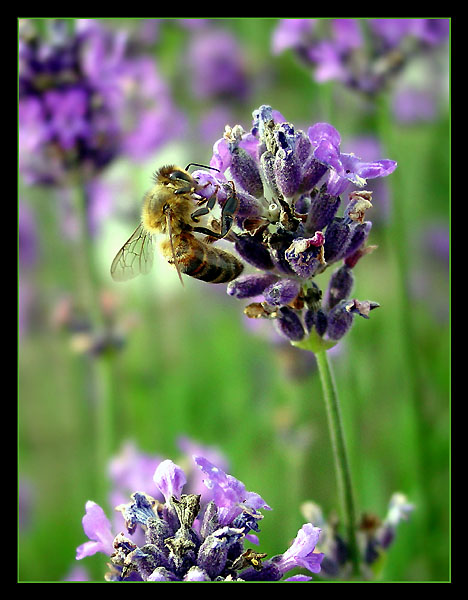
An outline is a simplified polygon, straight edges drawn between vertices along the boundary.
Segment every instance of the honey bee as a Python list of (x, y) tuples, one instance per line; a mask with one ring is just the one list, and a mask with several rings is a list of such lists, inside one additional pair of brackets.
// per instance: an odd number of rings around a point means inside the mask
[[(155, 185), (145, 195), (142, 209), (141, 222), (128, 240), (115, 256), (111, 266), (111, 276), (116, 281), (125, 281), (133, 278), (141, 273), (146, 274), (151, 270), (154, 258), (153, 241), (154, 234), (161, 234), (165, 236), (161, 244), (161, 251), (168, 263), (174, 266), (183, 285), (182, 273), (210, 283), (226, 283), (236, 278), (243, 271), (243, 264), (233, 255), (210, 244), (214, 241), (224, 238), (230, 230), (239, 203), (232, 183), (232, 193), (228, 197), (222, 209), (219, 231), (215, 231), (199, 225), (200, 218), (210, 212), (217, 200), (216, 192), (210, 199), (195, 195), (201, 184), (188, 172), (189, 166), (204, 166), (191, 162), (185, 169), (172, 165), (163, 166), (154, 175)], [(209, 236), (203, 240), (196, 237), (195, 232)]]

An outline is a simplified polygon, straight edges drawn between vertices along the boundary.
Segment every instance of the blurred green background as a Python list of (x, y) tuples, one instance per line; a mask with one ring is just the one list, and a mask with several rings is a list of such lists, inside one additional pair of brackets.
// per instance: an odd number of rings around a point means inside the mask
[[(140, 162), (121, 156), (100, 174), (100, 182), (109, 186), (110, 200), (90, 244), (95, 288), (89, 292), (95, 300), (100, 294), (114, 332), (123, 343), (117, 350), (95, 358), (83, 350), (89, 342), (89, 333), (75, 323), (87, 320), (83, 254), (72, 211), (59, 189), (29, 184), (19, 174), (19, 196), (31, 219), (36, 259), (27, 269), (19, 265), (20, 290), (18, 457), (20, 509), (18, 577), (20, 581), (63, 581), (75, 566), (75, 548), (86, 540), (80, 523), (88, 498), (106, 506), (105, 491), (109, 484), (99, 457), (103, 417), (112, 453), (117, 453), (125, 440), (133, 440), (142, 452), (182, 461), (177, 441), (181, 434), (220, 451), (231, 466), (229, 472), (257, 492), (272, 506), (261, 523), (260, 550), (271, 556), (283, 552), (304, 521), (299, 508), (307, 499), (319, 503), (327, 515), (338, 508), (332, 453), (320, 383), (313, 356), (277, 342), (267, 327), (250, 327), (242, 313), (243, 305), (220, 288), (185, 277), (185, 287), (158, 255), (153, 273), (123, 284), (113, 283), (109, 273), (110, 261), (137, 225), (142, 195), (151, 184), (151, 173), (162, 164), (210, 163), (212, 145), (223, 133), (223, 124), (206, 140), (196, 128), (211, 107), (224, 109), (231, 125), (238, 123), (249, 129), (253, 109), (269, 103), (299, 128), (326, 120), (338, 128), (348, 152), (357, 136), (386, 134), (379, 157), (397, 160), (398, 170), (383, 181), (388, 199), (387, 210), (378, 212), (369, 241), (379, 248), (357, 266), (354, 297), (380, 302), (369, 321), (359, 319), (331, 357), (341, 402), (359, 510), (385, 516), (391, 493), (401, 490), (416, 507), (409, 521), (400, 525), (382, 576), (384, 581), (448, 581), (450, 529), (449, 496), (449, 257), (436, 253), (435, 235), (449, 236), (449, 150), (448, 45), (438, 48), (428, 60), (438, 61), (444, 75), (436, 113), (431, 117), (402, 122), (390, 111), (393, 96), (388, 92), (385, 128), (380, 127), (356, 95), (333, 82), (319, 84), (291, 50), (273, 56), (270, 42), (278, 19), (211, 20), (208, 26), (232, 33), (238, 43), (248, 88), (245, 98), (198, 99), (191, 90), (186, 52), (193, 30), (163, 18), (154, 41), (145, 49), (170, 87), (175, 104), (188, 117), (186, 130)], [(101, 581), (106, 560), (102, 553), (82, 561), (91, 578)], [(141, 24), (133, 20), (102, 21), (107, 27), (130, 31)], [(398, 78), (420, 82), (425, 75), (416, 63)], [(402, 296), (402, 263), (409, 281), (409, 297)], [(104, 418), (97, 407), (102, 393), (110, 400)], [(40, 31), (48, 22), (36, 21)]]

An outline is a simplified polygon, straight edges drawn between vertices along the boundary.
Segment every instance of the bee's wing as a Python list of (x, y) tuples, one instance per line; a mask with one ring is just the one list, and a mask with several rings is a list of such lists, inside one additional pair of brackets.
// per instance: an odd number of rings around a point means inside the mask
[(117, 254), (114, 259), (111, 266), (111, 276), (116, 281), (126, 281), (135, 277), (140, 274), (146, 274), (151, 270), (154, 258), (153, 239), (152, 234), (146, 231), (141, 222), (134, 232)]

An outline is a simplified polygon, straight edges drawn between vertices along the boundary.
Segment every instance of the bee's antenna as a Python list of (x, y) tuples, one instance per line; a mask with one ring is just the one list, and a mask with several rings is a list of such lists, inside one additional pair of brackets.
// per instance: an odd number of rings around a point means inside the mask
[(216, 168), (209, 166), (197, 163), (189, 163), (186, 168), (186, 172), (189, 168), (189, 167), (193, 166), (202, 167), (202, 168), (216, 170), (214, 171), (220, 172), (220, 170)]

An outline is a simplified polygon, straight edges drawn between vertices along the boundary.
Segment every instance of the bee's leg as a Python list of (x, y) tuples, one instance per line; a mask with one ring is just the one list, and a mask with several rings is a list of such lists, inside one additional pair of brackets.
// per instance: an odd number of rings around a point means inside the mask
[[(233, 188), (233, 192), (227, 199), (222, 209), (221, 218), (221, 232), (215, 232), (203, 227), (195, 227), (194, 231), (208, 235), (217, 239), (225, 238), (231, 228), (234, 216), (238, 207), (238, 199), (235, 193), (234, 185), (231, 181)], [(216, 196), (214, 196), (208, 200), (207, 206), (213, 207), (216, 200)], [(204, 209), (202, 208), (192, 214), (192, 218), (200, 216), (208, 211), (201, 213)]]
[(188, 186), (186, 186), (182, 188), (177, 188), (179, 189), (174, 190), (174, 194), (177, 195), (191, 193), (195, 190), (194, 189), (192, 185)]
[(191, 214), (191, 218), (195, 221), (198, 222), (199, 218), (204, 215), (208, 214), (210, 211), (214, 206), (217, 198), (216, 195), (215, 195), (208, 199), (204, 199), (203, 203), (206, 202), (206, 206), (202, 207), (203, 208), (198, 209)]
[(221, 237), (226, 236), (232, 226), (233, 218), (238, 208), (238, 198), (234, 192), (232, 195), (228, 197), (223, 207), (221, 215)]

